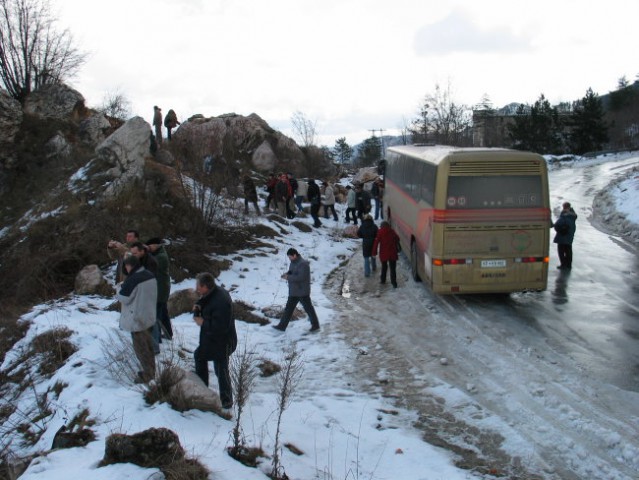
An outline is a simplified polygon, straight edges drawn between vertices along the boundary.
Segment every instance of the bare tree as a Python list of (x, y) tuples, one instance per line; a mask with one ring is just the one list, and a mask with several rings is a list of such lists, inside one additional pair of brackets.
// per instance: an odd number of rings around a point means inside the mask
[(420, 108), (419, 115), (413, 122), (413, 127), (411, 131), (418, 141), (433, 141), (444, 144), (462, 146), (472, 141), (472, 136), (470, 132), (470, 126), (472, 122), (472, 110), (465, 105), (456, 103), (453, 98), (451, 86), (449, 82), (445, 89), (436, 84), (434, 93), (427, 94)]
[(22, 102), (30, 92), (46, 84), (57, 83), (74, 75), (85, 62), (86, 56), (74, 47), (72, 36), (68, 30), (58, 31), (54, 27), (56, 19), (52, 16), (48, 0), (0, 0), (0, 82), (12, 97)]
[(130, 117), (131, 109), (131, 103), (129, 100), (121, 91), (118, 90), (114, 92), (110, 91), (105, 93), (102, 104), (99, 109), (104, 115), (120, 120), (125, 121)]
[(296, 111), (291, 118), (292, 127), (295, 135), (297, 136), (300, 141), (302, 146), (309, 147), (315, 145), (315, 139), (317, 135), (316, 121), (312, 121), (308, 118), (300, 111)]

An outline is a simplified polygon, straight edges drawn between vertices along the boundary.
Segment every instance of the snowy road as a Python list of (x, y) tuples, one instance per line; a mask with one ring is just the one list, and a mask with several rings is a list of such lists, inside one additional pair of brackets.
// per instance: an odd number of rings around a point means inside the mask
[(592, 197), (615, 176), (638, 164), (639, 158), (584, 167), (559, 169), (550, 174), (553, 219), (557, 216), (561, 202), (570, 200), (578, 214), (573, 271), (567, 274), (556, 269), (556, 248), (552, 244), (548, 290), (544, 292), (494, 296), (438, 296), (411, 280), (406, 260), (399, 262), (400, 289), (380, 288), (376, 279), (363, 277), (359, 250), (345, 270), (343, 278), (334, 278), (331, 287), (344, 314), (337, 328), (362, 352), (352, 370), (360, 378), (363, 388), (394, 399), (397, 404), (418, 413), (414, 424), (423, 431), (425, 440), (458, 453), (458, 464), (480, 472), (504, 475), (510, 478), (579, 479), (639, 479), (639, 261), (635, 247), (596, 229), (590, 222)]

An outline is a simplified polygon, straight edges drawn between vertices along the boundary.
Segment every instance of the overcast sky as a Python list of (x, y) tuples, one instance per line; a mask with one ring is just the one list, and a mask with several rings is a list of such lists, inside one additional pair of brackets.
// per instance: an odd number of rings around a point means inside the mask
[(79, 75), (70, 82), (94, 107), (102, 103), (106, 92), (120, 91), (131, 101), (133, 113), (152, 121), (153, 105), (159, 105), (165, 114), (172, 107), (181, 121), (198, 112), (208, 117), (233, 112), (244, 115), (255, 112), (275, 128), (291, 136), (290, 119), (295, 110), (316, 121), (321, 143), (333, 147), (336, 138), (343, 136), (353, 145), (372, 135), (369, 129), (382, 129), (391, 134), (415, 116), (425, 95), (434, 91), (435, 85), (451, 85), (455, 101), (469, 105), (477, 104), (486, 93), (496, 108), (512, 102), (533, 103), (542, 92), (553, 103), (581, 98), (589, 87), (601, 95), (615, 89), (620, 76), (634, 82), (639, 71), (636, 25), (639, 18), (639, 0), (539, 0), (526, 2), (506, 0), (112, 0), (100, 3), (83, 0), (51, 0), (62, 26), (70, 29), (79, 47), (91, 55)]

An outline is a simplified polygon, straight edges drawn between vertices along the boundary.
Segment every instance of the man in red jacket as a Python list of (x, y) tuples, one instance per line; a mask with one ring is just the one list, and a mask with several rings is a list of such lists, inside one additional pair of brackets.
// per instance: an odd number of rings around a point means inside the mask
[(387, 221), (383, 221), (377, 234), (373, 244), (372, 255), (377, 256), (379, 249), (379, 258), (382, 265), (380, 283), (385, 285), (388, 265), (390, 264), (390, 278), (393, 288), (397, 288), (396, 269), (396, 263), (398, 259), (399, 243), (399, 238), (397, 234), (391, 227)]

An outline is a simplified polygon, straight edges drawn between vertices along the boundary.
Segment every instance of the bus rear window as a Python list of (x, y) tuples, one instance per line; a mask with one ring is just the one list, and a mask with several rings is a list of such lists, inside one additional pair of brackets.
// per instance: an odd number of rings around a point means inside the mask
[(527, 208), (543, 206), (542, 191), (542, 179), (538, 176), (451, 176), (449, 180), (446, 200), (448, 209), (510, 208)]

